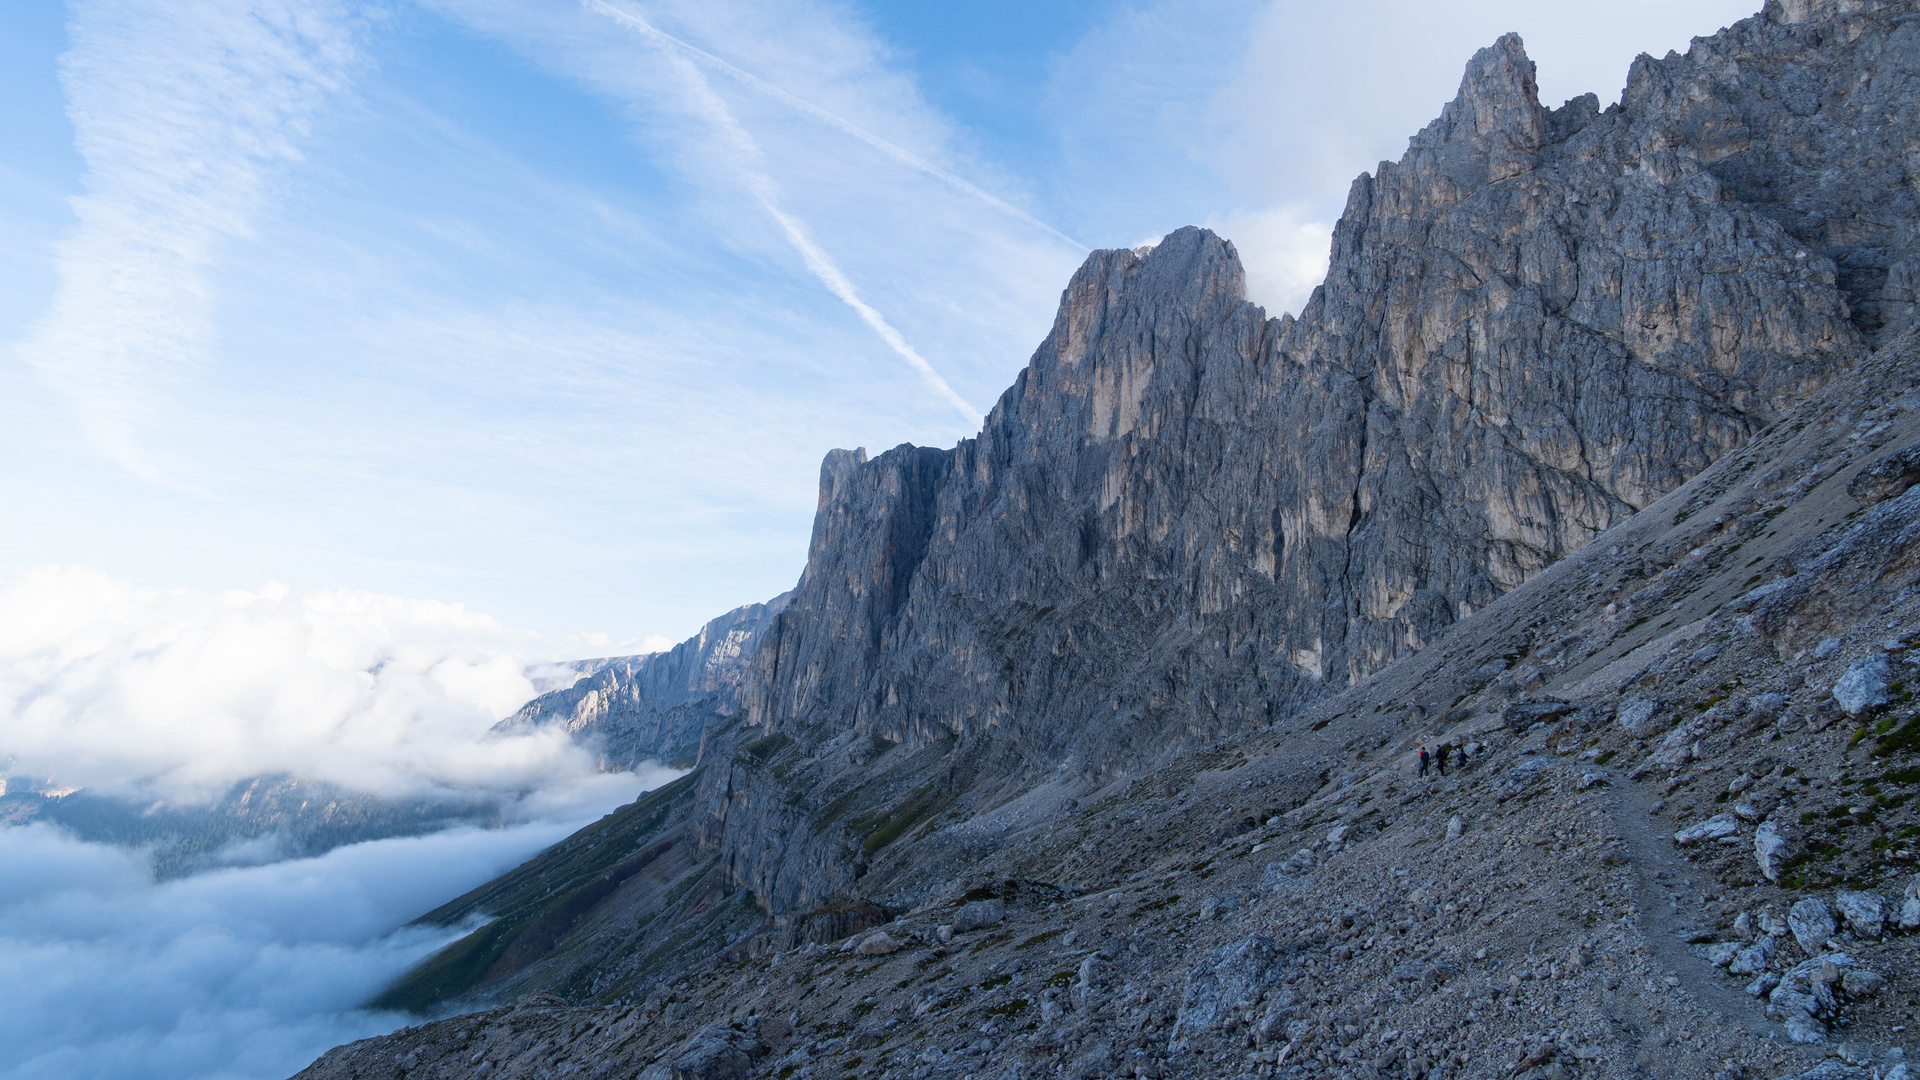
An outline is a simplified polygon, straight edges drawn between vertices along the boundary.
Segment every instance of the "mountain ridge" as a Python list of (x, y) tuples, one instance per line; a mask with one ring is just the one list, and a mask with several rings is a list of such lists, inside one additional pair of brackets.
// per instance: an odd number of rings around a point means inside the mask
[[(1400, 159), (1356, 180), (1335, 234), (1328, 278), (1299, 315), (1270, 319), (1248, 302), (1232, 245), (1201, 229), (1178, 230), (1153, 248), (1094, 252), (1068, 285), (1052, 331), (974, 437), (953, 448), (827, 454), (807, 568), (783, 610), (768, 619), (737, 688), (738, 711), (705, 727), (696, 771), (635, 814), (614, 817), (488, 888), (527, 899), (463, 956), (464, 983), (433, 963), (388, 993), (387, 1004), (500, 1001), (534, 990), (625, 1009), (656, 1049), (671, 1037), (674, 978), (705, 985), (721, 962), (750, 965), (955, 900), (954, 867), (1024, 867), (1031, 886), (994, 886), (969, 903), (1068, 904), (1099, 870), (1097, 847), (1039, 862), (1019, 853), (1151, 776), (1228, 771), (1198, 763), (1276, 733), (1261, 759), (1271, 799), (1216, 822), (1196, 804), (1172, 845), (1213, 846), (1307, 808), (1359, 748), (1404, 741), (1406, 727), (1479, 723), (1459, 706), (1497, 695), (1499, 725), (1567, 715), (1498, 671), (1475, 684), (1434, 672), (1397, 710), (1301, 724), (1330, 700), (1408, 665), (1553, 569), (1851, 379), (1876, 351), (1910, 349), (1919, 214), (1905, 147), (1918, 144), (1913, 3), (1780, 3), (1667, 59), (1635, 61), (1621, 103), (1602, 111), (1591, 94), (1545, 110), (1519, 38), (1510, 35), (1474, 55), (1457, 95)], [(1585, 598), (1555, 592), (1567, 618), (1588, 614)], [(678, 1014), (740, 1012), (712, 997)]]

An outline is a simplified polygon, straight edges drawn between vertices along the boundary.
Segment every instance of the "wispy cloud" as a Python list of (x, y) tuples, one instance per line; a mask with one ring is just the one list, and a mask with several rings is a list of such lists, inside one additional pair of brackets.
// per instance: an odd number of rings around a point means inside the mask
[[(765, 169), (764, 156), (755, 138), (738, 120), (695, 63), (695, 56), (716, 59), (658, 30), (636, 16), (596, 0), (587, 0), (589, 7), (642, 34), (657, 47), (685, 85), (685, 99), (712, 128), (728, 151), (738, 179), (774, 222), (814, 276), (848, 307), (915, 371), (936, 395), (960, 412), (967, 422), (976, 426), (984, 420), (981, 413), (955, 391), (943, 376), (870, 304), (866, 302), (844, 272), (811, 236), (804, 222), (782, 206), (781, 188)], [(835, 125), (878, 147), (892, 146), (841, 120)], [(931, 169), (912, 155), (892, 147), (898, 157)], [(812, 113), (832, 119), (824, 110), (813, 109)], [(782, 100), (799, 101), (788, 94)]]
[(70, 50), (62, 60), (62, 79), (79, 150), (85, 162), (84, 192), (70, 201), (79, 223), (53, 252), (59, 286), (51, 306), (19, 347), (25, 361), (71, 404), (93, 445), (122, 467), (155, 480), (164, 472), (141, 442), (140, 428), (182, 378), (205, 364), (218, 335), (214, 297), (205, 273), (223, 241), (246, 235), (280, 168), (300, 158), (296, 143), (323, 102), (343, 89), (359, 55), (353, 17), (335, 0), (200, 0), (162, 5), (125, 0), (81, 0), (71, 5)]
[(893, 159), (936, 178), (954, 188), (1028, 224), (1084, 254), (1087, 246), (1042, 220), (949, 171), (825, 109), (658, 28), (629, 7), (600, 0), (582, 0), (588, 8), (601, 13), (687, 57), (722, 72), (748, 86), (781, 101), (801, 113), (862, 142)]

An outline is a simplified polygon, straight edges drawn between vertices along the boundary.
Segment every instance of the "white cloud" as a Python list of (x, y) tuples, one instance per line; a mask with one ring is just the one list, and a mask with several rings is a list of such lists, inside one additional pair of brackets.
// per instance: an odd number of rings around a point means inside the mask
[(1195, 151), (1244, 202), (1259, 199), (1308, 204), (1318, 216), (1336, 213), (1354, 175), (1403, 154), (1408, 142), (1455, 94), (1466, 63), (1473, 53), (1508, 31), (1520, 32), (1537, 67), (1542, 100), (1549, 108), (1591, 90), (1606, 104), (1618, 99), (1632, 58), (1642, 52), (1684, 51), (1691, 36), (1707, 35), (1758, 10), (1757, 0), (1621, 0), (1601, 19), (1588, 7), (1519, 0), (1486, 0), (1470, 5), (1438, 5), (1410, 0), (1364, 0), (1334, 5), (1277, 0), (1263, 5), (1245, 33), (1246, 50), (1207, 108), (1204, 136)]
[(1246, 210), (1210, 217), (1204, 224), (1233, 242), (1245, 268), (1248, 298), (1266, 308), (1270, 317), (1276, 317), (1282, 312), (1299, 313), (1314, 289), (1324, 280), (1328, 266), (1332, 229), (1327, 223), (1307, 219), (1301, 206), (1284, 205), (1256, 210)]
[(394, 1030), (406, 1017), (358, 1011), (356, 1007), (456, 933), (399, 926), (420, 913), (485, 881), (566, 835), (578, 821), (541, 823), (500, 830), (459, 829), (429, 837), (385, 840), (336, 849), (318, 858), (222, 870), (161, 884), (152, 883), (136, 853), (77, 841), (43, 824), (0, 828), (0, 971), (0, 1080), (171, 1080), (175, 1078), (276, 1078), (287, 1077), (333, 1045)]
[(636, 651), (631, 644), (587, 637), (554, 640), (512, 630), (461, 606), (344, 590), (296, 593), (281, 585), (218, 592), (138, 588), (89, 569), (48, 567), (0, 584), (0, 760), (12, 773), (111, 792), (189, 801), (259, 773), (286, 773), (387, 796), (441, 795), (500, 803), (517, 825), (349, 845), (312, 859), (289, 860), (277, 835), (243, 840), (216, 852), (199, 875), (156, 884), (145, 852), (84, 843), (44, 823), (0, 829), (0, 1080), (55, 1078), (285, 1077), (334, 1044), (391, 1030), (405, 1018), (357, 1011), (357, 1006), (453, 935), (449, 931), (395, 928), (512, 866), (675, 773), (660, 767), (609, 776), (559, 733), (496, 738), (487, 729), (536, 693), (572, 680), (557, 658)]
[(662, 777), (601, 776), (588, 755), (557, 731), (498, 739), (487, 728), (536, 694), (533, 666), (564, 657), (639, 651), (630, 644), (589, 637), (557, 641), (511, 630), (460, 606), (346, 590), (291, 593), (283, 585), (215, 594), (196, 590), (138, 588), (89, 569), (52, 567), (31, 571), (0, 587), (0, 757), (15, 774), (108, 791), (138, 790), (184, 801), (206, 796), (248, 776), (285, 773), (385, 796), (490, 796), (539, 816), (565, 812), (566, 801), (617, 802)]
[(70, 50), (62, 59), (62, 75), (77, 147), (85, 162), (84, 193), (70, 200), (79, 224), (53, 251), (59, 285), (51, 306), (20, 345), (21, 356), (73, 407), (93, 444), (123, 468), (156, 480), (165, 476), (140, 441), (140, 427), (181, 379), (204, 364), (216, 336), (215, 299), (204, 274), (222, 241), (247, 235), (279, 168), (300, 158), (296, 143), (321, 103), (344, 88), (357, 56), (353, 20), (337, 0), (204, 0), (159, 4), (128, 0), (79, 0), (70, 6)]

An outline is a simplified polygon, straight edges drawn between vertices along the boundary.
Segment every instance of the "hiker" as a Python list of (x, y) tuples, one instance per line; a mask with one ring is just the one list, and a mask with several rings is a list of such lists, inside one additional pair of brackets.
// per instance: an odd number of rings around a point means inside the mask
[(1424, 778), (1427, 775), (1429, 766), (1429, 753), (1424, 746), (1420, 749), (1419, 758), (1419, 775)]
[(1449, 744), (1442, 744), (1437, 751), (1437, 766), (1440, 775), (1444, 778), (1453, 747)]
[(1467, 752), (1463, 743), (1458, 749), (1458, 765), (1460, 769), (1464, 771), (1468, 764)]

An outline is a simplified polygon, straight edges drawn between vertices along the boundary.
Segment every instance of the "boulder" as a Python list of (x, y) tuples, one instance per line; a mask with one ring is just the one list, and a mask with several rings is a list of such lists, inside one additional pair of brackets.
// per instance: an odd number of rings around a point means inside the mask
[(744, 1080), (751, 1072), (755, 1062), (767, 1052), (767, 1047), (753, 1035), (732, 1028), (711, 1025), (700, 1029), (670, 1060), (672, 1080)]
[(1756, 942), (1737, 952), (1728, 965), (1729, 973), (1737, 975), (1756, 975), (1766, 971), (1778, 944), (1778, 939), (1768, 936), (1762, 936)]
[(1900, 496), (1910, 487), (1920, 482), (1920, 442), (1888, 454), (1859, 471), (1847, 484), (1847, 494), (1864, 503), (1869, 504)]
[(1882, 897), (1872, 892), (1841, 890), (1835, 894), (1835, 909), (1854, 933), (1869, 937), (1880, 937), (1885, 929), (1886, 906)]
[(962, 905), (955, 914), (951, 925), (955, 933), (963, 933), (999, 924), (1005, 919), (1005, 903), (997, 898), (969, 902)]
[(1175, 1042), (1192, 1033), (1211, 1030), (1225, 1020), (1241, 1002), (1257, 1002), (1263, 990), (1284, 965), (1284, 954), (1274, 940), (1263, 935), (1254, 934), (1215, 950), (1209, 959), (1193, 969), (1189, 974), (1174, 1028)]
[(1890, 699), (1890, 667), (1885, 654), (1879, 654), (1853, 663), (1834, 684), (1831, 693), (1833, 698), (1848, 715), (1857, 716), (1870, 709), (1887, 704)]
[(1811, 956), (1824, 951), (1827, 943), (1837, 931), (1836, 923), (1828, 907), (1816, 898), (1809, 897), (1799, 901), (1790, 908), (1787, 920), (1788, 926), (1797, 943)]
[(1072, 1003), (1077, 1010), (1084, 1011), (1093, 1006), (1097, 994), (1104, 982), (1105, 960), (1097, 953), (1084, 958), (1078, 968), (1070, 993)]
[(1857, 999), (1876, 995), (1885, 987), (1887, 980), (1882, 974), (1866, 969), (1855, 969), (1844, 972), (1841, 981), (1842, 988), (1848, 997)]
[(1675, 842), (1683, 847), (1703, 842), (1718, 840), (1736, 835), (1739, 829), (1738, 819), (1732, 814), (1722, 813), (1676, 832), (1674, 836)]
[(1553, 699), (1544, 699), (1535, 701), (1514, 703), (1506, 707), (1502, 713), (1502, 721), (1509, 730), (1517, 733), (1525, 731), (1537, 723), (1559, 720), (1577, 711), (1577, 706), (1569, 702)]
[(888, 955), (900, 950), (901, 945), (884, 931), (878, 931), (861, 940), (856, 950), (858, 954), (871, 956)]
[(1616, 723), (1630, 735), (1637, 737), (1647, 732), (1651, 721), (1658, 707), (1658, 701), (1646, 698), (1640, 698), (1622, 705), (1616, 715)]
[(1898, 917), (1898, 925), (1900, 929), (1909, 931), (1920, 929), (1920, 874), (1916, 874), (1909, 881), (1904, 891)]
[(1765, 821), (1757, 828), (1754, 839), (1755, 857), (1761, 872), (1767, 880), (1778, 883), (1782, 866), (1790, 851), (1790, 845), (1773, 821)]

